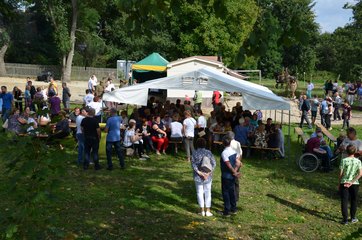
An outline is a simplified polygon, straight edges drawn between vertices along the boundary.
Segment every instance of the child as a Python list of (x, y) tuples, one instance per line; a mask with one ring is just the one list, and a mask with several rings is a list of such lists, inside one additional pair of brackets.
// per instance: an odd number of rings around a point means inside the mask
[(345, 125), (348, 129), (349, 127), (349, 122), (352, 116), (351, 107), (349, 103), (347, 102), (349, 101), (345, 101), (343, 105), (343, 114), (342, 112), (343, 125), (341, 131), (345, 128)]
[(346, 149), (348, 156), (347, 158), (342, 159), (340, 166), (339, 183), (339, 188), (341, 196), (341, 208), (343, 219), (341, 223), (344, 225), (348, 225), (348, 201), (350, 198), (350, 207), (351, 223), (355, 223), (359, 221), (356, 217), (358, 193), (359, 184), (358, 180), (362, 175), (362, 165), (360, 160), (354, 157), (354, 155), (356, 152), (356, 147), (353, 145), (348, 145)]

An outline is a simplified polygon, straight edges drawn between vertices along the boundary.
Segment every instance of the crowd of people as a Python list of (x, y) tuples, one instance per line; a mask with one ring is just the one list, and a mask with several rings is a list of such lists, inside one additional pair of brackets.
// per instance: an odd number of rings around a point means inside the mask
[[(304, 121), (307, 123), (308, 128), (312, 128), (316, 121), (317, 115), (319, 113), (322, 125), (326, 127), (330, 131), (332, 128), (331, 121), (339, 121), (343, 120), (342, 131), (350, 126), (350, 120), (352, 116), (352, 109), (351, 107), (354, 103), (357, 100), (360, 107), (362, 107), (362, 86), (360, 81), (353, 83), (349, 81), (342, 86), (339, 86), (338, 81), (333, 82), (327, 80), (324, 87), (325, 91), (325, 96), (321, 101), (318, 96), (312, 94), (314, 88), (314, 84), (308, 81), (306, 92), (306, 94), (302, 93), (299, 99), (299, 109), (301, 112), (301, 116), (300, 127), (303, 127)], [(310, 122), (309, 115), (312, 117)]]
[[(202, 107), (202, 93), (196, 91), (192, 106), (190, 97), (185, 97), (184, 101), (178, 98), (174, 104), (168, 100), (163, 101), (151, 96), (146, 106), (135, 108), (130, 116), (125, 110), (119, 111), (115, 103), (102, 101), (102, 93), (115, 90), (112, 77), (104, 78), (99, 82), (94, 75), (89, 78), (86, 94), (83, 99), (83, 106), (70, 109), (70, 91), (65, 82), (62, 86), (62, 99), (60, 99), (57, 83), (52, 78), (47, 88), (34, 87), (31, 80), (27, 79), (24, 93), (16, 86), (11, 93), (2, 85), (0, 97), (3, 101), (2, 112), (3, 125), (9, 132), (34, 134), (40, 126), (53, 122), (55, 127), (48, 139), (62, 139), (73, 133), (78, 145), (77, 163), (86, 171), (92, 162), (96, 171), (102, 168), (99, 162), (99, 151), (102, 127), (106, 133), (106, 146), (107, 170), (113, 170), (112, 153), (115, 152), (121, 169), (125, 169), (125, 155), (137, 156), (139, 160), (147, 160), (153, 151), (156, 155), (167, 154), (170, 142), (177, 144), (182, 142), (186, 153), (186, 161), (190, 162), (193, 170), (198, 202), (201, 216), (211, 216), (211, 192), (213, 172), (217, 164), (211, 150), (221, 142), (224, 147), (221, 154), (220, 166), (222, 175), (222, 193), (224, 204), (223, 215), (228, 216), (237, 212), (237, 204), (239, 193), (239, 181), (242, 159), (252, 154), (250, 146), (258, 147), (262, 150), (269, 148), (278, 148), (280, 157), (284, 157), (284, 137), (281, 124), (274, 123), (270, 117), (263, 123), (263, 113), (259, 110), (252, 112), (244, 109), (239, 102), (228, 111), (221, 101), (222, 94), (214, 90), (212, 102), (213, 109), (208, 118), (204, 115)], [(330, 170), (330, 159), (339, 152), (347, 153), (351, 159), (353, 150), (350, 145), (354, 146), (354, 153), (362, 154), (362, 142), (356, 138), (356, 131), (348, 126), (351, 115), (351, 108), (347, 100), (343, 102), (337, 90), (320, 102), (317, 97), (311, 98), (313, 87), (309, 86), (307, 93), (300, 98), (300, 108), (302, 112), (301, 127), (305, 119), (309, 128), (315, 123), (318, 109), (323, 123), (329, 129), (332, 116), (337, 120), (344, 119), (343, 127), (348, 129), (346, 138), (341, 137), (337, 149), (334, 153), (323, 140), (322, 132), (318, 128), (307, 144), (307, 150), (319, 155), (323, 160), (323, 165), (326, 171)], [(353, 178), (352, 185), (359, 179), (347, 169), (350, 161), (345, 160), (341, 166), (341, 189), (345, 188)], [(344, 193), (343, 212), (345, 217), (346, 194), (357, 194), (346, 189)], [(312, 122), (309, 121), (308, 114), (312, 111)], [(341, 117), (338, 109), (343, 109)], [(69, 125), (73, 123), (72, 131)]]

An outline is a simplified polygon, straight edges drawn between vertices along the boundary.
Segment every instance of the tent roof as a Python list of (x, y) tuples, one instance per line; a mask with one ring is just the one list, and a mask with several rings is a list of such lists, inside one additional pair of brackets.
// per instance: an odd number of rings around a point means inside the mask
[(132, 65), (132, 70), (141, 71), (157, 71), (161, 72), (166, 71), (167, 68), (166, 67), (169, 62), (159, 54), (157, 53), (153, 53), (148, 56), (140, 61)]
[(147, 105), (148, 95), (148, 89), (162, 89), (195, 90), (211, 91), (218, 90), (228, 92), (238, 92), (242, 93), (244, 109), (249, 109), (272, 110), (276, 109), (281, 110), (290, 110), (290, 106), (289, 102), (274, 94), (272, 91), (265, 87), (260, 85), (236, 78), (209, 67), (206, 67), (201, 69), (174, 76), (166, 77), (145, 82), (145, 83), (125, 87), (103, 95), (103, 100), (108, 101), (141, 105)]

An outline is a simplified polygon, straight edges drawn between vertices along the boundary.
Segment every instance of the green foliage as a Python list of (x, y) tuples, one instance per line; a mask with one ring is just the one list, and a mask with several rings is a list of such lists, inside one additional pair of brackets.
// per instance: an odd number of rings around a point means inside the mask
[(54, 200), (54, 191), (58, 188), (59, 178), (64, 175), (64, 165), (65, 153), (54, 147), (47, 146), (43, 139), (32, 137), (19, 137), (2, 134), (0, 138), (0, 154), (2, 163), (5, 167), (2, 170), (2, 174), (8, 176), (2, 183), (6, 192), (3, 192), (9, 200), (13, 201), (14, 205), (5, 210), (1, 215), (1, 225), (7, 229), (2, 237), (8, 239), (43, 239), (45, 235), (44, 231), (53, 218), (52, 214), (47, 213), (45, 206)]

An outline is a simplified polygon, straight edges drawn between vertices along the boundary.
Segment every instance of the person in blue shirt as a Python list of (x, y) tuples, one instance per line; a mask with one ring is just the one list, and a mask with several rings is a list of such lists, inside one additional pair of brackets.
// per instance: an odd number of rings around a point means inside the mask
[(14, 103), (14, 98), (12, 94), (8, 92), (7, 93), (7, 88), (6, 86), (2, 86), (1, 89), (0, 97), (2, 100), (2, 119), (4, 123), (8, 118), (10, 116), (11, 108), (13, 107)]
[(120, 128), (122, 123), (122, 119), (121, 117), (117, 115), (117, 111), (114, 107), (110, 111), (111, 117), (108, 118), (106, 125), (105, 132), (107, 132), (108, 133), (106, 139), (106, 146), (107, 166), (108, 164), (107, 170), (113, 170), (112, 155), (112, 149), (114, 146), (117, 156), (118, 156), (121, 168), (124, 169), (125, 166), (124, 157), (123, 151), (121, 149), (121, 145), (120, 140), (121, 142)]

